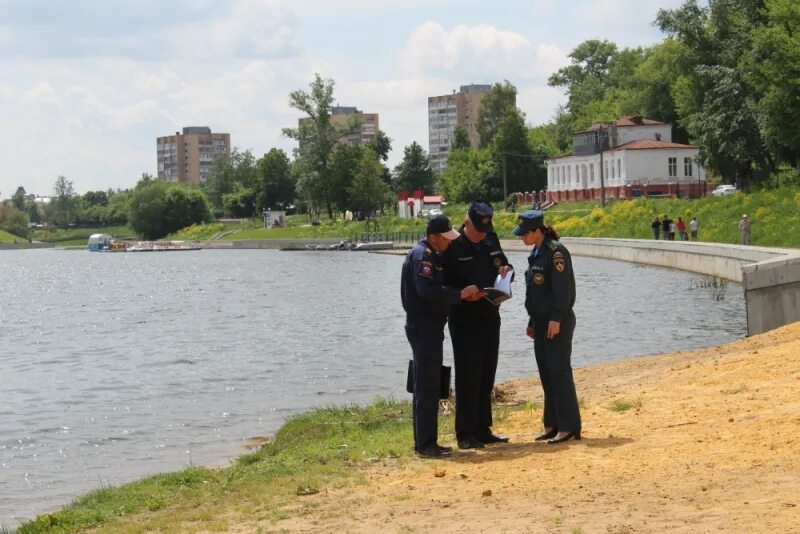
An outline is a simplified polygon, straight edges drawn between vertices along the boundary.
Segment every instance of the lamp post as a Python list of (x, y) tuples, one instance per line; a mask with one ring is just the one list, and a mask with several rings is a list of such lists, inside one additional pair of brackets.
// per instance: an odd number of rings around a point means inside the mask
[(601, 197), (601, 207), (605, 207), (605, 198), (604, 175), (604, 163), (605, 135), (605, 130), (601, 124), (599, 132), (600, 152), (600, 175)]

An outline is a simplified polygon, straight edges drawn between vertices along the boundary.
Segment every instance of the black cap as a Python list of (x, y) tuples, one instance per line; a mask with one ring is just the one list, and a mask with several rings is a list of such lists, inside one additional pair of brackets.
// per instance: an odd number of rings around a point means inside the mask
[(459, 237), (460, 235), (457, 231), (453, 230), (448, 217), (444, 215), (437, 215), (429, 219), (426, 232), (429, 235), (434, 234), (438, 234), (443, 236), (450, 240), (453, 240)]
[(477, 231), (482, 232), (492, 232), (493, 230), (492, 220), (493, 214), (493, 208), (488, 202), (482, 201), (473, 201), (470, 205), (468, 211), (468, 217)]
[(538, 210), (528, 210), (518, 215), (517, 226), (512, 231), (513, 234), (517, 236), (522, 236), (531, 231), (533, 231), (544, 226), (544, 215), (542, 211)]

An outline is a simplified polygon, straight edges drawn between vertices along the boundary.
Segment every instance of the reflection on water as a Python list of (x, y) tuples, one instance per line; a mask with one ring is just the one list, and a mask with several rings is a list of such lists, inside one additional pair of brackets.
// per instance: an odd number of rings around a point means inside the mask
[[(402, 257), (340, 252), (205, 251), (176, 254), (96, 254), (49, 250), (3, 252), (0, 273), (0, 422), (0, 523), (9, 526), (66, 502), (78, 493), (193, 464), (216, 464), (237, 454), (245, 439), (273, 432), (287, 415), (317, 405), (369, 401), (379, 395), (406, 398), (404, 373), (410, 353), (404, 334), (398, 284)], [(715, 301), (706, 288), (691, 288), (691, 274), (616, 262), (575, 257), (578, 291), (573, 359), (576, 367), (638, 355), (667, 352), (729, 341), (745, 334), (744, 304), (740, 285), (730, 284), (723, 301)], [(516, 297), (504, 305), (498, 381), (536, 373), (530, 340), (525, 335), (524, 284), (515, 281)], [(511, 263), (524, 267), (526, 253), (510, 253)], [(446, 339), (446, 361), (453, 359)]]

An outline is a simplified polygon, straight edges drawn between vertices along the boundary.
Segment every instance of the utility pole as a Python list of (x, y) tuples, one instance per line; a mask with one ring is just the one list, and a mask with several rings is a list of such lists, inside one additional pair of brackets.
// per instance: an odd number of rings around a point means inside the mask
[(507, 153), (503, 152), (503, 205), (505, 208), (508, 196), (507, 191), (507, 180), (506, 161), (506, 157)]
[(600, 175), (601, 197), (601, 206), (605, 208), (605, 199), (604, 176), (604, 156), (603, 154), (605, 146), (605, 133), (604, 129), (601, 124), (600, 129)]

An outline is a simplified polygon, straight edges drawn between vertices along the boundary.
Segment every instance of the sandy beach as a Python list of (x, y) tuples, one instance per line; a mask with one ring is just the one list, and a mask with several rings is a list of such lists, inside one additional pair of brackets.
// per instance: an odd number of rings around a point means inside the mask
[(800, 532), (800, 323), (723, 346), (675, 354), (639, 358), (576, 370), (576, 382), (582, 405), (583, 439), (555, 446), (532, 441), (541, 428), (541, 389), (536, 378), (502, 384), (502, 398), (521, 406), (495, 423), (495, 431), (511, 437), (511, 444), (492, 446), (480, 451), (457, 451), (451, 459), (434, 461), (417, 459), (402, 466), (378, 465), (368, 470), (366, 484), (342, 489), (328, 489), (306, 498), (285, 511), (289, 517), (276, 523), (237, 523), (234, 532), (519, 532), (619, 533), (650, 532)]

